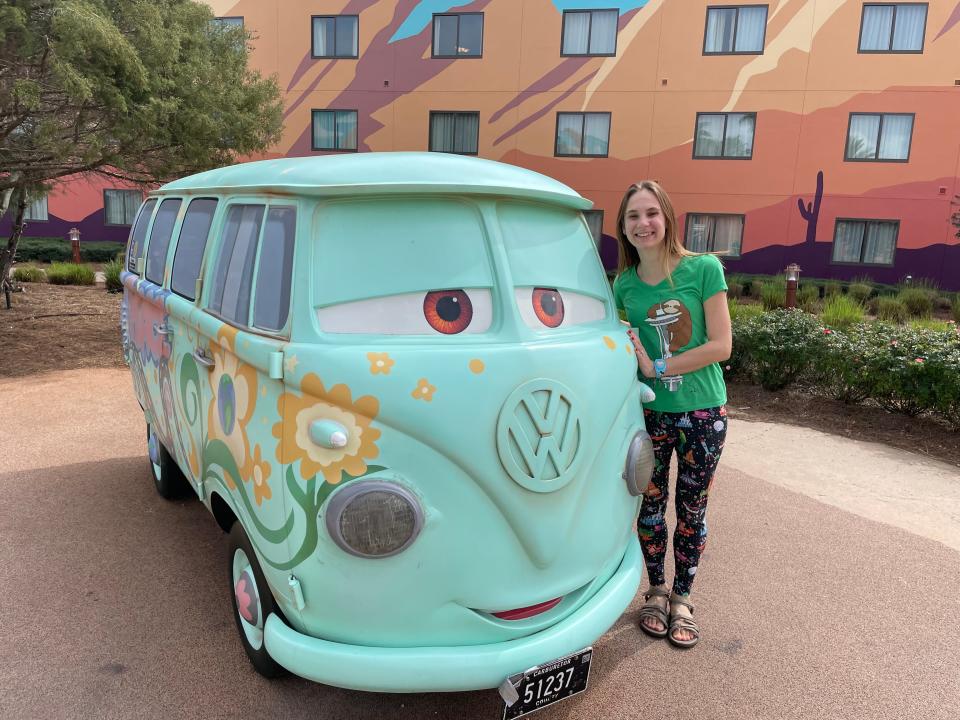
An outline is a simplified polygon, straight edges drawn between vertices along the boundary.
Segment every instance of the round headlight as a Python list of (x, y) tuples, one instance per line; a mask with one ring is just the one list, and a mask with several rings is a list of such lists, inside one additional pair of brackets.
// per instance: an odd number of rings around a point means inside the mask
[(387, 557), (401, 552), (413, 542), (422, 528), (424, 519), (422, 507), (414, 495), (407, 489), (397, 484), (377, 480), (350, 483), (331, 497), (326, 514), (326, 524), (330, 535), (339, 547), (352, 555), (369, 558)]
[(652, 442), (649, 435), (644, 431), (638, 431), (634, 436), (629, 446), (623, 478), (626, 481), (629, 493), (634, 496), (640, 496), (646, 489), (652, 476), (654, 467), (654, 455)]

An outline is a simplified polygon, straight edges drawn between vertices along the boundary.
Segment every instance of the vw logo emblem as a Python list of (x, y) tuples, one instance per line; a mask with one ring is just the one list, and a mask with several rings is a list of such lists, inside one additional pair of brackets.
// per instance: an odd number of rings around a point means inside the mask
[(559, 383), (544, 378), (526, 382), (511, 393), (502, 407), (497, 425), (497, 443), (499, 459), (511, 478), (526, 489), (537, 492), (552, 492), (565, 486), (573, 477), (581, 459), (583, 425), (571, 391)]

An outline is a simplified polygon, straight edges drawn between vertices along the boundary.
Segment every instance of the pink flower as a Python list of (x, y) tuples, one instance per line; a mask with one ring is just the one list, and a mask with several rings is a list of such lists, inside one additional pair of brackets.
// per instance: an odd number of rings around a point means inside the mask
[(924, 360), (923, 358), (916, 358), (915, 361), (915, 363), (923, 364)]
[(896, 340), (892, 340), (890, 343), (891, 346), (895, 347), (898, 345), (898, 341)]
[(827, 335), (832, 334), (833, 331), (828, 328), (824, 328), (823, 331), (823, 333)]

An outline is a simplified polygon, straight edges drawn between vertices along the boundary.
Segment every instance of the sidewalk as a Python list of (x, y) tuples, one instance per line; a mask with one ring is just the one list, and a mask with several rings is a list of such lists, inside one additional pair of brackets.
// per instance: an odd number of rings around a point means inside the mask
[(924, 456), (874, 443), (850, 439), (798, 426), (731, 419), (721, 464), (757, 478), (762, 479), (865, 518), (895, 526), (919, 536), (938, 541), (960, 552), (960, 468)]

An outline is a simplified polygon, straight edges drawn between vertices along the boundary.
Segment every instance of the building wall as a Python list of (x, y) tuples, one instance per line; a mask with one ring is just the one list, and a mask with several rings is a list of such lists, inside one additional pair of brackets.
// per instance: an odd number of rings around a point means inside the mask
[[(956, 206), (960, 142), (960, 1), (929, 1), (922, 54), (869, 54), (857, 52), (863, 3), (838, 0), (769, 0), (763, 54), (704, 56), (703, 47), (707, 6), (732, 4), (726, 0), (478, 0), (472, 2), (341, 0), (207, 0), (217, 16), (243, 16), (245, 27), (255, 34), (252, 62), (263, 74), (276, 74), (286, 105), (284, 138), (267, 156), (324, 154), (311, 149), (311, 110), (320, 109), (358, 110), (358, 151), (427, 150), (430, 110), (464, 110), (480, 112), (479, 155), (537, 170), (569, 184), (604, 210), (604, 255), (609, 261), (620, 195), (631, 182), (656, 177), (673, 196), (683, 229), (687, 213), (733, 213), (745, 215), (741, 256), (725, 260), (730, 271), (779, 272), (790, 262), (799, 262), (807, 276), (848, 278), (865, 275), (891, 283), (908, 274), (938, 280), (943, 287), (960, 289), (960, 245), (949, 219)], [(914, 113), (909, 162), (850, 162), (843, 160), (850, 112)], [(831, 264), (836, 218), (897, 219), (900, 225), (893, 267)], [(758, 115), (751, 160), (693, 159), (696, 112), (754, 112)], [(619, 8), (615, 57), (562, 57), (560, 49), (564, 9)], [(555, 158), (557, 111), (611, 112), (608, 158)], [(433, 12), (483, 12), (484, 18), (483, 58), (431, 59)], [(314, 59), (311, 55), (311, 14), (359, 15), (358, 59)], [(96, 217), (78, 197), (50, 198), (50, 210), (71, 223)], [(823, 190), (815, 225), (802, 211), (814, 200), (820, 172)]]

